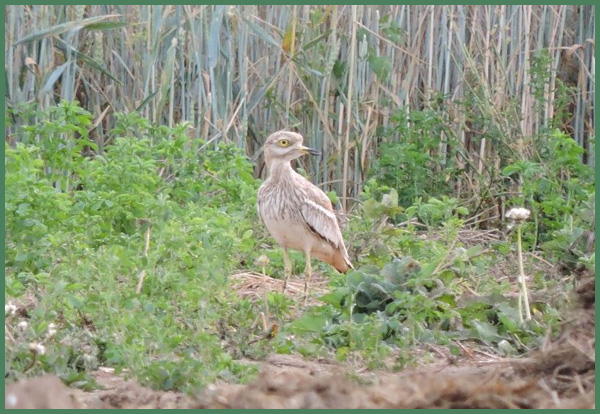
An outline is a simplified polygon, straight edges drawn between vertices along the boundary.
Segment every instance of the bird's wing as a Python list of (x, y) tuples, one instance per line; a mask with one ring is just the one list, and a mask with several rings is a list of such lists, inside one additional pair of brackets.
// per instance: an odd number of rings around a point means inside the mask
[(300, 209), (302, 216), (305, 222), (312, 231), (327, 241), (333, 246), (337, 248), (344, 244), (341, 232), (329, 198), (318, 188), (311, 186), (305, 189), (306, 193)]
[(260, 197), (257, 201), (257, 206), (256, 204), (257, 210), (257, 212), (262, 222), (264, 223), (264, 220), (262, 212), (261, 204), (261, 200)]
[(266, 191), (264, 182), (260, 187), (257, 194), (257, 211), (260, 218), (263, 224), (265, 223), (264, 216), (264, 207), (263, 201), (265, 196), (264, 195), (265, 190)]

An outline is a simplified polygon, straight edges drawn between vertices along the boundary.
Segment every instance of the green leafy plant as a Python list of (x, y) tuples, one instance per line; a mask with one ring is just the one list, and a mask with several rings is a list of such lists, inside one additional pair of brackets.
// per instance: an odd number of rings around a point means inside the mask
[[(540, 145), (539, 162), (520, 160), (503, 168), (503, 174), (513, 180), (520, 192), (521, 196), (511, 198), (512, 203), (531, 206), (534, 217), (532, 235), (524, 240), (533, 248), (540, 244), (556, 251), (557, 240), (565, 240), (565, 231), (573, 234), (567, 237), (573, 244), (583, 233), (585, 228), (589, 229), (594, 217), (588, 213), (584, 218), (583, 212), (588, 210), (584, 206), (595, 194), (592, 168), (581, 163), (582, 148), (565, 134), (556, 130), (539, 137), (544, 145)], [(563, 248), (569, 248), (563, 242)]]
[[(455, 145), (454, 135), (446, 126), (443, 113), (443, 108), (434, 108), (420, 111), (412, 111), (408, 114), (404, 111), (398, 111), (393, 118), (393, 128), (388, 131), (382, 131), (382, 135), (391, 135), (403, 137), (396, 141), (386, 140), (379, 149), (379, 156), (373, 164), (369, 172), (369, 177), (375, 179), (378, 183), (395, 189), (398, 194), (399, 205), (406, 207), (412, 204), (415, 198), (429, 194), (450, 195), (450, 177), (458, 173), (453, 162), (438, 151), (443, 139), (447, 139), (447, 145)], [(441, 165), (445, 166), (443, 174), (436, 174)]]
[[(7, 375), (18, 378), (44, 371), (57, 373), (67, 381), (86, 387), (94, 384), (82, 374), (101, 363), (130, 370), (146, 384), (163, 389), (191, 389), (218, 377), (240, 380), (252, 374), (254, 369), (236, 361), (220, 343), (216, 326), (227, 308), (241, 300), (228, 288), (227, 275), (254, 253), (256, 241), (252, 236), (256, 213), (253, 202), (258, 184), (251, 174), (252, 167), (240, 150), (222, 143), (216, 149), (205, 149), (201, 141), (189, 142), (186, 125), (173, 127), (155, 126), (134, 114), (120, 116), (109, 145), (102, 154), (87, 153), (76, 146), (63, 151), (62, 141), (51, 142), (48, 134), (82, 133), (90, 117), (74, 104), (63, 105), (38, 114), (42, 118), (39, 124), (26, 129), (23, 133), (40, 141), (40, 146), (32, 144), (5, 145), (6, 202), (6, 301), (19, 303), (26, 294), (37, 298), (35, 307), (6, 323), (15, 334), (7, 344)], [(29, 343), (43, 343), (47, 348), (31, 367)], [(51, 341), (44, 342), (44, 330), (51, 322), (58, 327)], [(246, 308), (240, 321), (254, 318), (258, 309)], [(55, 179), (66, 177), (70, 185), (55, 185)], [(17, 329), (23, 321), (30, 327), (22, 333)], [(65, 134), (65, 142), (77, 139)]]

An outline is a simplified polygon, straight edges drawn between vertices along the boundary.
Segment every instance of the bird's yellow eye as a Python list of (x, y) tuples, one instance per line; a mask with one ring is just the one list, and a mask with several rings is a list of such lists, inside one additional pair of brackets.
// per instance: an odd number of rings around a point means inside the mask
[(286, 139), (282, 139), (278, 141), (278, 145), (281, 147), (286, 147), (290, 145), (290, 142)]

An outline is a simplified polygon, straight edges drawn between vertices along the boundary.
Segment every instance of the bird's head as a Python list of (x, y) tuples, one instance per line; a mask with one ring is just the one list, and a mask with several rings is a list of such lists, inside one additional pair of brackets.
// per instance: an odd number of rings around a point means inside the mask
[(268, 164), (274, 161), (284, 161), (288, 162), (301, 156), (306, 154), (317, 155), (321, 154), (316, 150), (303, 145), (303, 138), (300, 134), (286, 130), (276, 132), (269, 136), (266, 141), (264, 147), (265, 158)]

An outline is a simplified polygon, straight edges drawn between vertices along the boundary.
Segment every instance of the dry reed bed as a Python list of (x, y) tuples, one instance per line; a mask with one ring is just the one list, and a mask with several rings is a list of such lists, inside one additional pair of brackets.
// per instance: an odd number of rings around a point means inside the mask
[[(295, 128), (309, 136), (310, 144), (321, 150), (325, 156), (306, 165), (318, 181), (339, 192), (343, 203), (360, 192), (362, 179), (381, 140), (392, 141), (401, 139), (398, 133), (377, 139), (376, 128), (389, 126), (393, 114), (445, 106), (439, 153), (465, 170), (465, 176), (456, 182), (457, 191), (479, 194), (478, 180), (486, 182), (497, 164), (500, 151), (508, 150), (524, 157), (533, 149), (528, 140), (537, 131), (549, 125), (557, 110), (557, 81), (574, 88), (571, 105), (572, 117), (561, 126), (589, 151), (589, 138), (594, 135), (595, 77), (594, 53), (595, 33), (595, 6), (553, 5), (422, 6), (402, 5), (372, 6), (203, 6), (14, 5), (6, 7), (5, 51), (7, 87), (6, 108), (18, 111), (28, 102), (37, 102), (44, 108), (61, 99), (77, 99), (96, 116), (92, 135), (102, 150), (106, 142), (105, 132), (113, 123), (112, 113), (137, 110), (153, 121), (169, 125), (189, 120), (193, 134), (215, 145), (222, 141), (233, 142), (257, 159), (265, 135), (280, 127)], [(543, 50), (548, 52), (548, 80), (540, 86), (531, 81), (535, 60)], [(501, 139), (490, 139), (489, 126), (472, 124), (459, 101), (470, 98), (469, 111), (489, 121)], [(23, 124), (35, 122), (34, 114), (15, 119), (8, 136)], [(445, 167), (442, 161), (434, 173), (442, 173)], [(592, 151), (586, 161), (594, 163)], [(261, 162), (257, 173), (264, 174)]]

